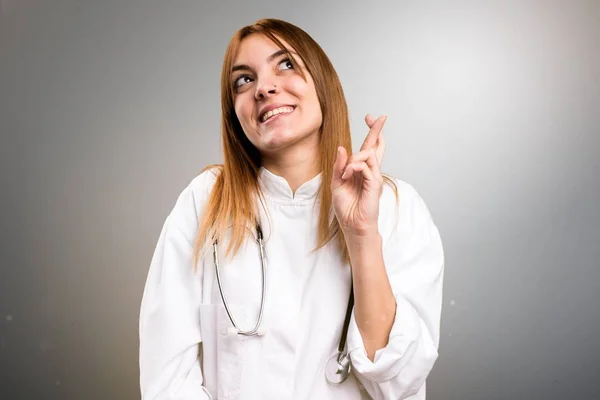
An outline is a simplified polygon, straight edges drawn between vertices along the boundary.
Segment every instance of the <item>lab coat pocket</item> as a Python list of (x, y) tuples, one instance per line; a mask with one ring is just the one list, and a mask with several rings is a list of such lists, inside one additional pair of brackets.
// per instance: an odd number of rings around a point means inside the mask
[[(230, 333), (230, 328), (233, 327), (223, 304), (207, 304), (200, 306), (201, 312), (201, 328), (203, 340), (203, 370), (205, 381), (205, 386), (216, 399), (233, 400), (240, 396), (244, 362), (247, 352), (247, 343), (248, 337)], [(232, 314), (236, 321), (243, 329), (248, 323), (248, 308), (243, 305), (229, 305)]]

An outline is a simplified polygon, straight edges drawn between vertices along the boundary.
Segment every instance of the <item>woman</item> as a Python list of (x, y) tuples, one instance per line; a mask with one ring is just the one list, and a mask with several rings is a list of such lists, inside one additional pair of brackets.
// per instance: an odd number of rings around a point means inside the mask
[(437, 357), (444, 259), (439, 234), (421, 197), (406, 182), (381, 176), (380, 167), (385, 145), (381, 131), (386, 118), (365, 118), (369, 131), (359, 153), (352, 155), (348, 114), (340, 82), (327, 56), (308, 34), (283, 20), (265, 19), (238, 31), (231, 41), (225, 55), (221, 79), (224, 165), (208, 167), (183, 190), (165, 223), (152, 260), (142, 302), (140, 318), (140, 361), (142, 398), (153, 399), (425, 399), (425, 380)]

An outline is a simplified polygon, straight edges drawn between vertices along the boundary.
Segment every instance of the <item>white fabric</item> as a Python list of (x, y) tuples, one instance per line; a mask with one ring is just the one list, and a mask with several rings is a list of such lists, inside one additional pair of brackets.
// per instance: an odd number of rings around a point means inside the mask
[[(267, 297), (262, 326), (266, 328), (266, 335), (257, 337), (226, 336), (231, 324), (223, 307), (216, 281), (211, 250), (202, 258), (195, 273), (192, 264), (192, 254), (198, 221), (214, 181), (213, 172), (205, 172), (194, 179), (180, 195), (161, 232), (149, 270), (140, 312), (140, 381), (143, 400), (210, 399), (266, 400), (389, 399), (425, 399), (425, 381), (438, 355), (444, 259), (440, 236), (421, 197), (409, 184), (396, 180), (400, 199), (397, 203), (392, 189), (385, 183), (380, 206), (379, 228), (383, 241), (384, 260), (397, 302), (396, 318), (386, 347), (377, 351), (374, 363), (368, 359), (353, 315), (347, 341), (353, 366), (352, 373), (346, 382), (337, 386), (327, 383), (324, 374), (325, 361), (336, 351), (341, 332), (351, 284), (351, 270), (341, 259), (333, 242), (315, 252), (318, 212), (318, 192), (321, 182), (321, 174), (305, 183), (293, 194), (286, 181), (263, 168), (258, 181), (265, 195), (267, 212), (261, 211), (261, 223), (264, 231), (267, 268)], [(255, 327), (261, 299), (261, 278), (260, 259), (256, 242), (248, 241), (232, 259), (225, 259), (225, 243), (219, 243), (220, 273), (226, 298), (233, 310), (233, 316), (244, 331)]]

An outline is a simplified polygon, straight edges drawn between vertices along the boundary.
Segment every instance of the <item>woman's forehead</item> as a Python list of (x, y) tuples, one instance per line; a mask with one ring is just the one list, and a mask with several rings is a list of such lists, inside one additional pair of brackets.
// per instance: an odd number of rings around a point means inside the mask
[[(245, 64), (245, 65), (266, 63), (272, 61), (272, 55), (280, 51), (281, 49), (272, 39), (262, 34), (252, 34), (243, 39), (242, 39), (236, 55), (234, 59), (234, 65), (241, 64)], [(275, 37), (283, 44), (286, 49), (292, 53), (295, 52), (291, 46), (283, 39), (277, 36)]]

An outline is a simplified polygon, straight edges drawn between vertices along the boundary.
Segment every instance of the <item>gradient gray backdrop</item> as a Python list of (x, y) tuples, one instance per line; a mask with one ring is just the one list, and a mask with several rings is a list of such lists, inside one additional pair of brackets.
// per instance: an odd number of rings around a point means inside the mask
[(425, 198), (441, 231), (447, 258), (440, 358), (429, 380), (429, 400), (530, 399), (600, 399), (600, 5), (600, 1), (512, 2), (364, 2), (360, 5), (330, 2), (164, 1), (38, 1), (0, 0), (1, 261), (0, 282), (0, 399), (138, 399), (138, 311), (147, 270), (162, 224), (180, 192), (205, 164), (221, 161), (219, 130), (219, 74), (224, 50), (234, 30), (264, 16), (280, 17), (303, 27), (324, 47), (340, 74), (351, 112), (355, 149), (366, 134), (362, 119), (367, 112), (390, 116), (385, 129), (388, 147), (384, 170), (413, 184)]

